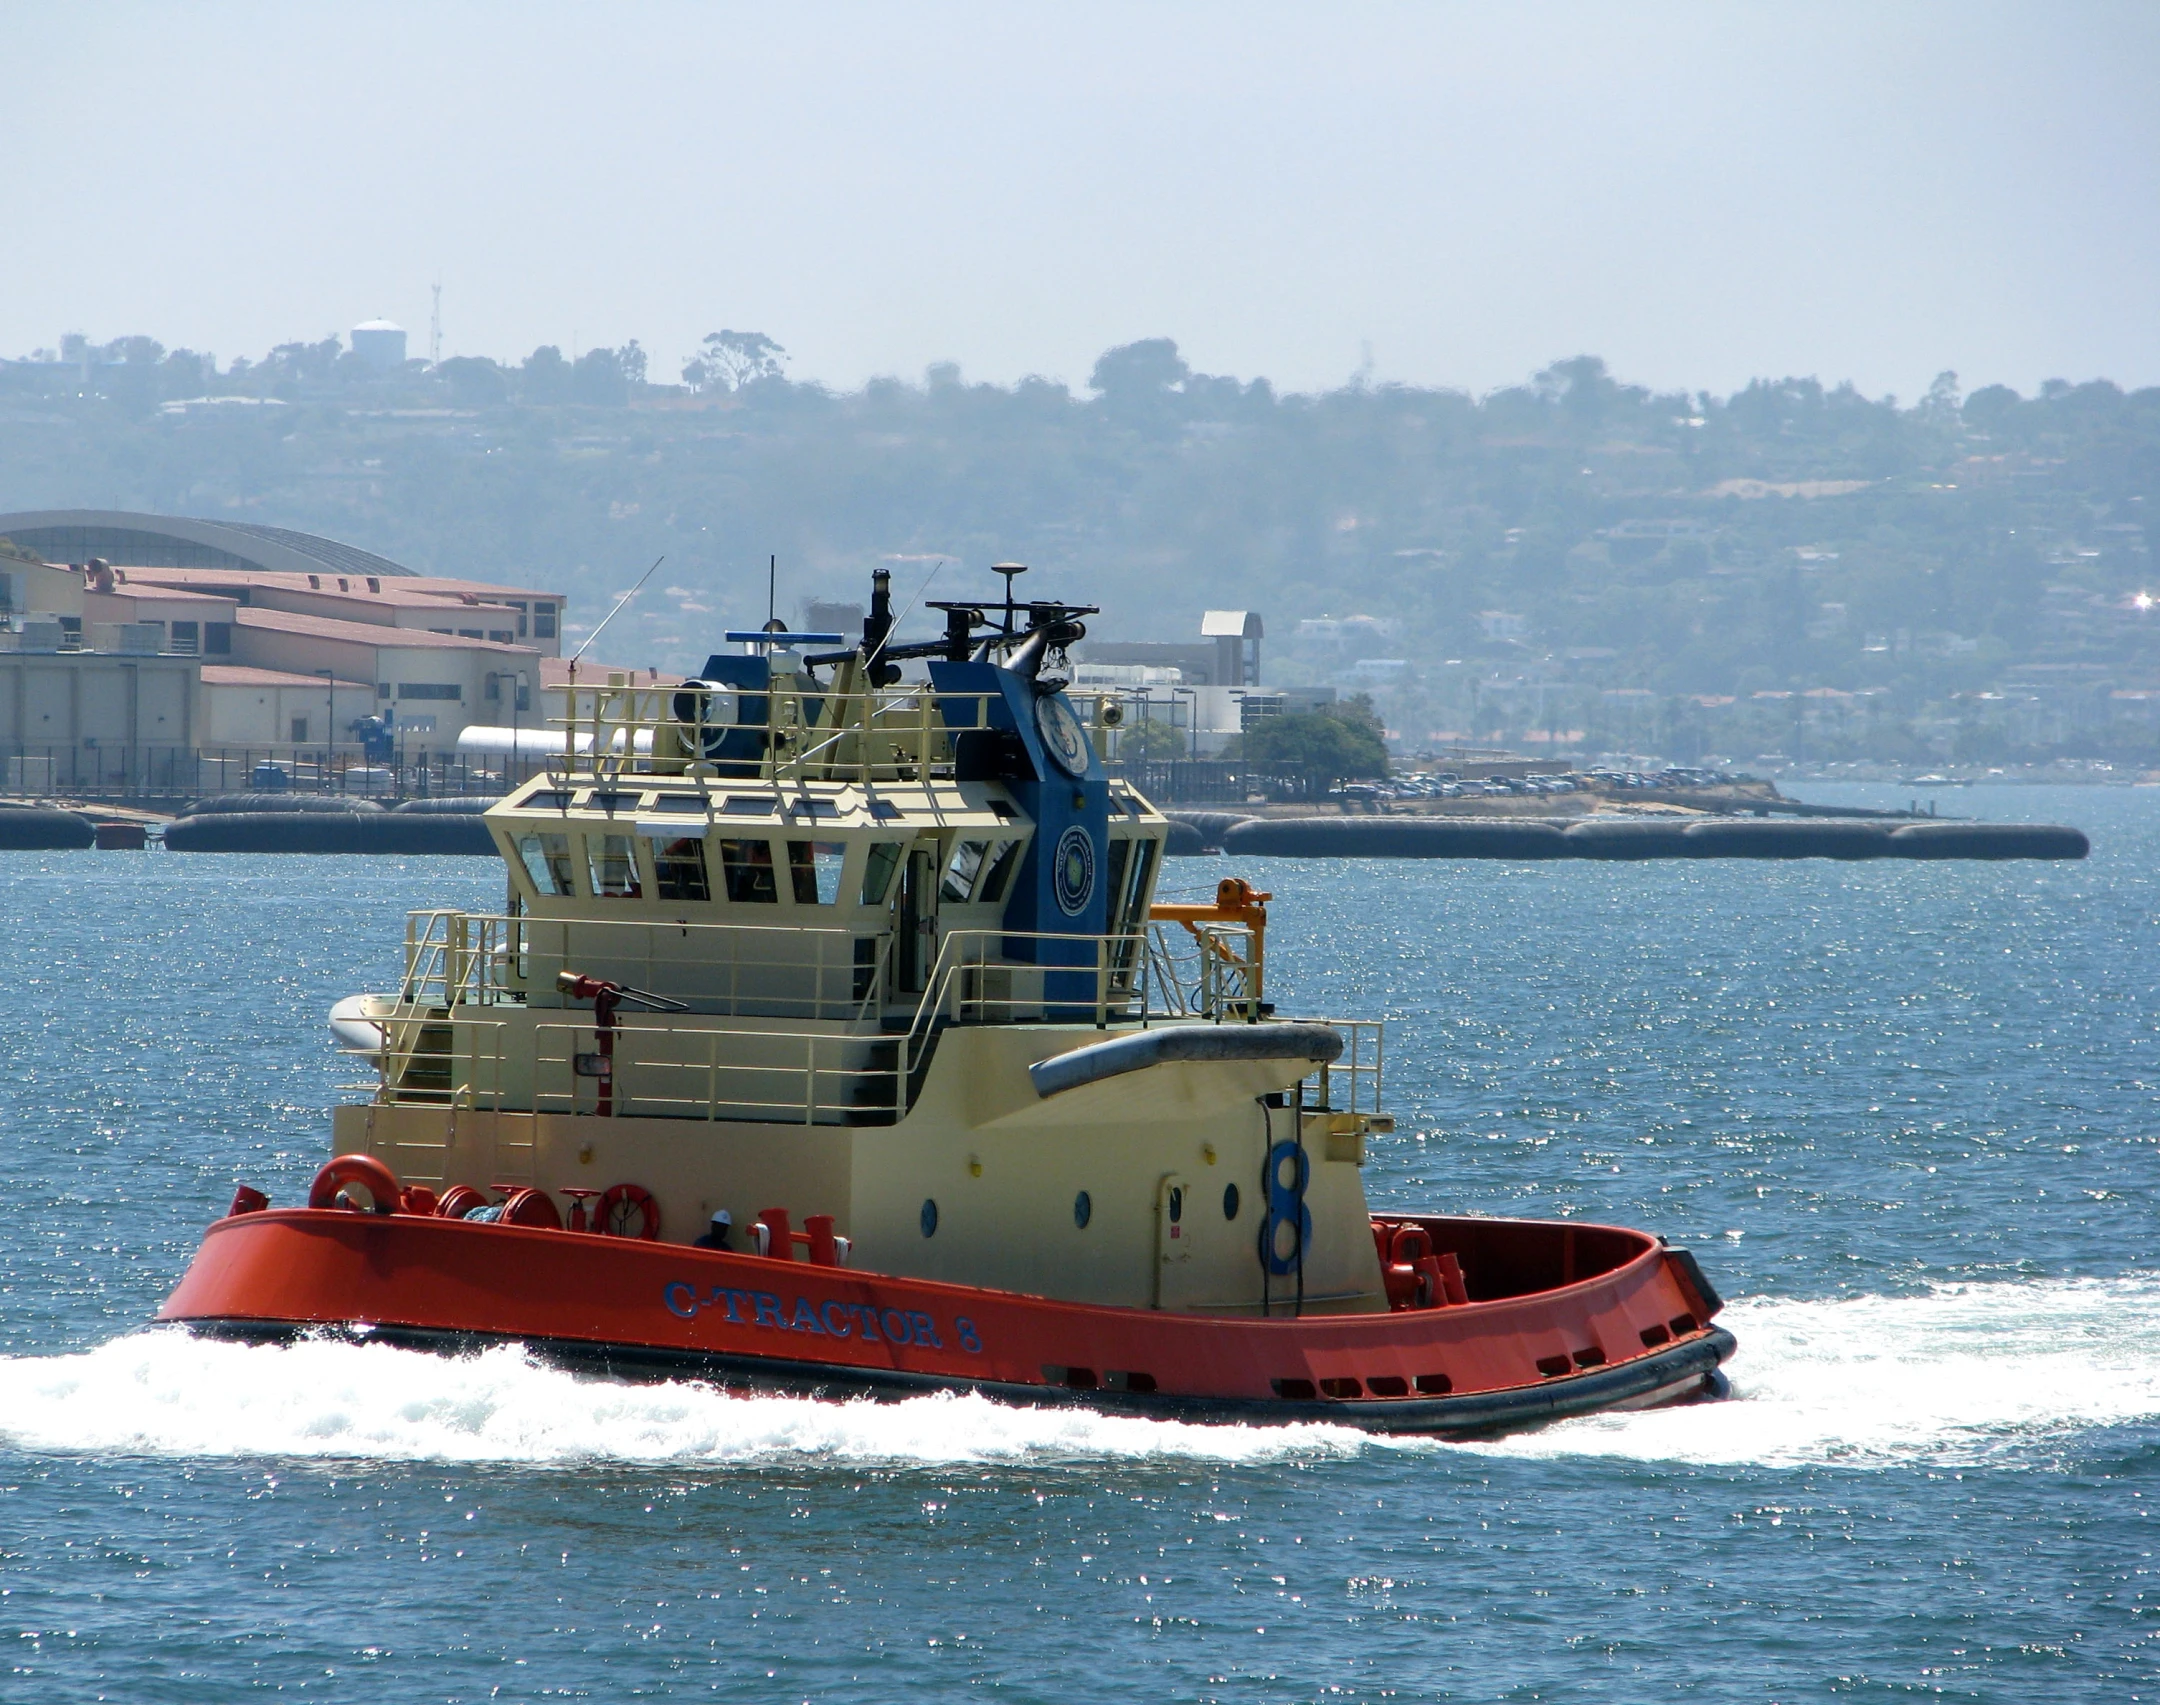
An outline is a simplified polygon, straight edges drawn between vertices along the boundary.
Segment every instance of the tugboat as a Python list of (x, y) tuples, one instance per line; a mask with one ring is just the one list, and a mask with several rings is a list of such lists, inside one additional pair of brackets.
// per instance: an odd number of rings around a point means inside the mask
[(1230, 877), (1209, 904), (1155, 904), (1166, 818), (1103, 760), (1121, 705), (1069, 691), (1064, 658), (1095, 606), (1017, 599), (1008, 564), (1003, 604), (944, 602), (940, 639), (895, 644), (888, 576), (878, 573), (861, 637), (736, 633), (696, 678), (654, 688), (617, 677), (573, 692), (562, 757), (485, 814), (509, 878), (501, 914), (414, 913), (396, 990), (340, 1001), (332, 1027), (375, 1067), (372, 1094), (334, 1111), (332, 1155), (300, 1207), (241, 1186), (159, 1315), (214, 1336), (268, 1341), (328, 1330), (451, 1353), (502, 1341), (579, 1370), (835, 1398), (971, 1390), (1002, 1400), (1248, 1423), (1326, 1420), (1378, 1431), (1465, 1435), (1714, 1394), (1735, 1340), (1712, 1322), (1722, 1304), (1692, 1255), (1644, 1232), (1586, 1224), (1370, 1211), (1360, 1177), (1370, 1142), (1387, 1134), (1378, 1022), (1281, 1014), (1266, 996), (1267, 894)]

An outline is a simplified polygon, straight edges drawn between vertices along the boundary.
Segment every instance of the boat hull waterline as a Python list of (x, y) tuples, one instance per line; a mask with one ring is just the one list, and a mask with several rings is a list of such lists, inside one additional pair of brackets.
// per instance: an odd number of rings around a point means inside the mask
[(451, 1353), (512, 1341), (551, 1363), (619, 1378), (701, 1378), (728, 1389), (838, 1398), (972, 1390), (1005, 1402), (1062, 1404), (1185, 1419), (1274, 1424), (1321, 1421), (1379, 1432), (1462, 1435), (1517, 1429), (1602, 1410), (1644, 1407), (1716, 1394), (1734, 1338), (1709, 1322), (1720, 1305), (1690, 1257), (1640, 1233), (1561, 1222), (1420, 1218), (1437, 1243), (1474, 1236), (1497, 1252), (1511, 1236), (1573, 1253), (1576, 1238), (1629, 1240), (1640, 1249), (1596, 1275), (1523, 1294), (1424, 1309), (1254, 1318), (1109, 1307), (680, 1245), (416, 1215), (301, 1208), (238, 1213), (216, 1223), (159, 1318), (219, 1338), (269, 1342), (340, 1328), (391, 1344)]

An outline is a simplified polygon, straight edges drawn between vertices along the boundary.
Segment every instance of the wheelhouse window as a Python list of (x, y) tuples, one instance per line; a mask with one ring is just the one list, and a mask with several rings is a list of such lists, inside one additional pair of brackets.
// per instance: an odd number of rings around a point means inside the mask
[(990, 842), (962, 840), (955, 845), (941, 884), (940, 894), (943, 900), (955, 903), (965, 903), (969, 901), (988, 857)]
[(572, 861), (567, 835), (532, 832), (521, 837), (518, 846), (521, 861), (536, 891), (543, 896), (566, 896), (573, 893)]
[(787, 843), (794, 901), (800, 905), (835, 905), (839, 902), (841, 878), (847, 849), (845, 842), (791, 841)]
[(702, 840), (696, 837), (648, 836), (657, 897), (664, 900), (709, 901), (710, 892)]
[(1151, 837), (1136, 842), (1133, 860), (1133, 872), (1125, 908), (1123, 930), (1127, 933), (1137, 933), (1145, 927), (1147, 905), (1153, 879), (1155, 862), (1160, 851), (1161, 842)]
[(995, 852), (988, 872), (979, 886), (976, 897), (978, 903), (996, 903), (1004, 899), (1013, 875), (1018, 867), (1026, 845), (1023, 840), (1009, 840), (1001, 844)]
[(860, 902), (867, 907), (881, 906), (885, 901), (894, 876), (901, 864), (905, 844), (900, 842), (878, 841), (868, 847)]
[(717, 842), (726, 896), (731, 903), (777, 904), (777, 893), (771, 843), (764, 840), (724, 839)]
[(640, 898), (642, 890), (632, 836), (604, 834), (587, 837), (591, 892), (595, 897)]

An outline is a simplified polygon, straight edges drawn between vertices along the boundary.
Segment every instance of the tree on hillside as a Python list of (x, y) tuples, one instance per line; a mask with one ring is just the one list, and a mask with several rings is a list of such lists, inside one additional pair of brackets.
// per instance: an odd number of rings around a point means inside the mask
[(1146, 718), (1131, 724), (1120, 732), (1116, 754), (1120, 761), (1128, 763), (1174, 761), (1185, 759), (1191, 755), (1190, 735), (1167, 722)]
[(1385, 776), (1388, 765), (1383, 730), (1364, 694), (1350, 700), (1312, 712), (1287, 712), (1261, 718), (1239, 739), (1239, 754), (1244, 762), (1300, 772), (1315, 780), (1331, 784), (1346, 779)]
[(476, 357), (454, 357), (441, 362), (435, 371), (450, 390), (454, 403), (463, 408), (480, 408), (500, 405), (508, 399), (509, 390), (508, 381), (502, 369), (491, 359)]
[(696, 391), (715, 389), (734, 393), (759, 380), (781, 378), (787, 355), (785, 349), (764, 333), (723, 330), (705, 336), (700, 354), (686, 363), (681, 377)]
[(1088, 385), (1110, 401), (1151, 400), (1184, 383), (1191, 371), (1179, 354), (1175, 341), (1167, 338), (1153, 338), (1114, 348), (1102, 355), (1095, 364)]

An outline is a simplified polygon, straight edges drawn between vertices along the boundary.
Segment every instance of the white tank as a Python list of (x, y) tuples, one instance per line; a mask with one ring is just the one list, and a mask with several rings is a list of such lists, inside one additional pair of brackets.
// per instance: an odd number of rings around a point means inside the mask
[(406, 331), (387, 319), (374, 319), (354, 326), (349, 333), (352, 352), (372, 367), (382, 371), (393, 370), (403, 364), (406, 358)]

